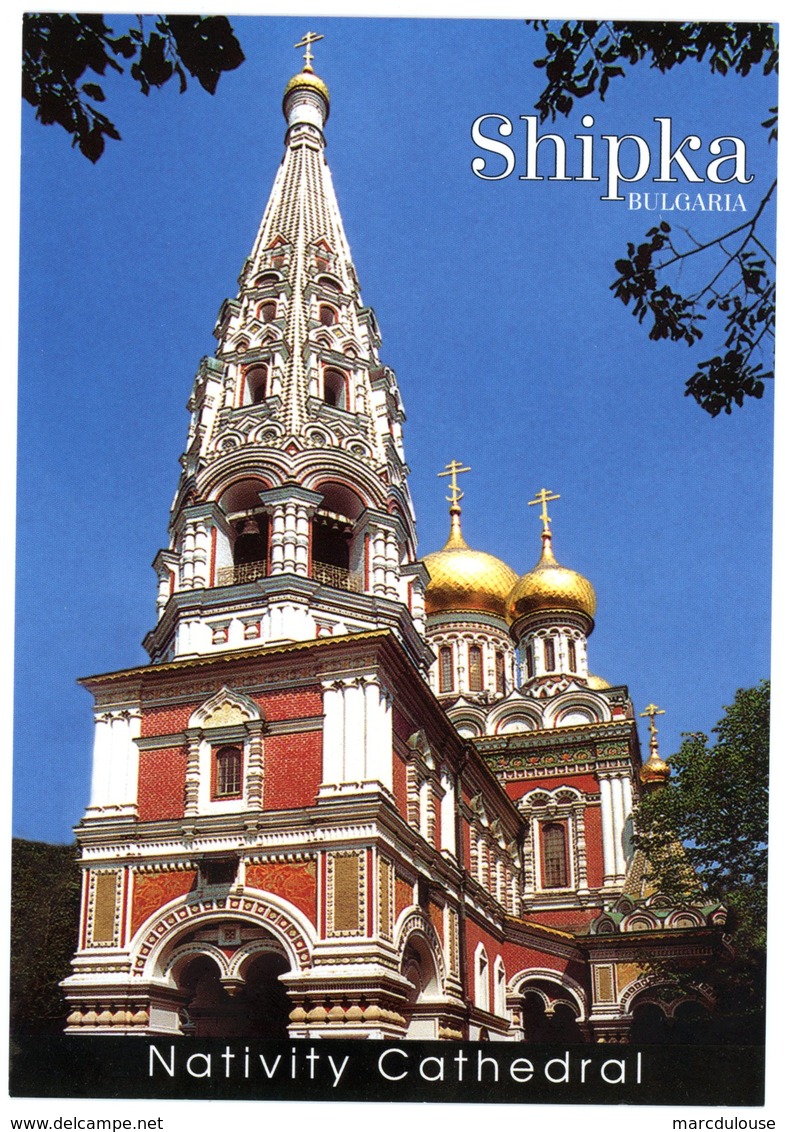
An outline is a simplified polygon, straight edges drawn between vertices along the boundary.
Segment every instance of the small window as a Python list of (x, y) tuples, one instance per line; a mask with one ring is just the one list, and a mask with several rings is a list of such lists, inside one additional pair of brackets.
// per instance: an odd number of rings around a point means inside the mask
[(454, 688), (453, 663), (452, 649), (448, 646), (442, 646), (439, 651), (439, 688), (440, 692), (452, 692)]
[(276, 284), (279, 282), (279, 278), (277, 274), (273, 272), (266, 272), (257, 277), (255, 284), (258, 288), (272, 284)]
[(317, 282), (323, 287), (332, 291), (341, 292), (342, 288), (338, 280), (331, 276), (323, 275), (318, 278)]
[(482, 650), (477, 644), (469, 647), (469, 691), (482, 691), (484, 686)]
[(276, 318), (277, 304), (271, 300), (262, 304), (259, 309), (259, 316), (264, 323), (270, 323)]
[(533, 648), (531, 644), (527, 644), (525, 651), (527, 674), (528, 678), (533, 678), (535, 672)]
[(338, 316), (336, 310), (332, 307), (322, 303), (319, 308), (319, 320), (322, 325), (330, 327), (336, 324), (338, 320)]
[(566, 832), (563, 823), (548, 823), (542, 827), (542, 851), (543, 855), (542, 884), (544, 888), (563, 888), (568, 886)]
[(501, 693), (502, 695), (506, 695), (506, 684), (505, 661), (504, 652), (497, 650), (495, 656), (495, 666), (496, 688), (497, 693)]
[(238, 797), (242, 792), (242, 755), (239, 748), (232, 746), (219, 748), (215, 755), (215, 785), (214, 794), (215, 798)]
[(570, 671), (574, 673), (577, 672), (577, 665), (576, 646), (574, 640), (570, 639), (568, 642), (568, 658)]
[(246, 388), (247, 392), (246, 397), (246, 402), (256, 405), (264, 401), (267, 395), (267, 367), (263, 365), (256, 365), (248, 368), (245, 373)]
[(343, 409), (347, 408), (347, 380), (345, 374), (336, 369), (329, 368), (324, 371), (324, 400), (326, 404)]
[(551, 672), (555, 671), (555, 651), (553, 638), (547, 637), (544, 641), (545, 667), (547, 672)]

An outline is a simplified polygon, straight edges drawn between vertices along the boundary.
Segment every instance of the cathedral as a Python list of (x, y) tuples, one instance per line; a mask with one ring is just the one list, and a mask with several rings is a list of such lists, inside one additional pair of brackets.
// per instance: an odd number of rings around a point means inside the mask
[(721, 948), (725, 909), (718, 905), (673, 907), (653, 889), (646, 861), (633, 845), (634, 806), (645, 790), (667, 789), (668, 765), (657, 754), (656, 706), (647, 707), (648, 749), (641, 755), (635, 711), (625, 686), (613, 686), (590, 672), (589, 647), (597, 603), (590, 580), (558, 562), (556, 492), (531, 491), (541, 525), (539, 560), (533, 538), (531, 568), (521, 575), (496, 557), (468, 546), (460, 525), (465, 466), (452, 458), (442, 474), (448, 487), (449, 533), (442, 550), (419, 559), (402, 436), (404, 409), (396, 374), (382, 360), (375, 312), (364, 304), (324, 153), (330, 94), (312, 68), (312, 33), (304, 37), (305, 66), (284, 88), (285, 151), (236, 295), (222, 303), (215, 328), (216, 352), (200, 362), (189, 401), (190, 425), (170, 517), (168, 546), (156, 555), (157, 622), (143, 641), (151, 663), (81, 680), (96, 702), (91, 799), (77, 830), (83, 881), (79, 944), (65, 988), (69, 1033), (184, 1036), (628, 1042), (654, 1017), (673, 1023), (679, 1010), (711, 1008), (699, 987), (692, 1002), (663, 992), (668, 965), (699, 961)]

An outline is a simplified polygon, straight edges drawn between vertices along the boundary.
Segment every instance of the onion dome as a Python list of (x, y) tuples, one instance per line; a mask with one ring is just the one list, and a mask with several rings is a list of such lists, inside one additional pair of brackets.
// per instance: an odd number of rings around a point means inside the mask
[(602, 677), (595, 674), (588, 673), (587, 685), (590, 689), (597, 690), (602, 690), (609, 689), (612, 685)]
[(647, 761), (641, 768), (639, 775), (641, 784), (648, 789), (656, 789), (665, 785), (670, 777), (671, 769), (667, 762), (661, 759), (659, 755), (658, 729), (655, 721), (657, 715), (664, 714), (664, 711), (653, 704), (649, 704), (645, 710), (641, 713), (641, 717), (647, 717), (649, 721), (649, 757)]
[(512, 623), (533, 613), (573, 611), (583, 614), (593, 620), (596, 609), (596, 596), (592, 584), (580, 574), (559, 564), (553, 554), (551, 544), (552, 538), (550, 530), (546, 529), (542, 534), (543, 549), (540, 560), (533, 570), (521, 576), (508, 598), (508, 620)]
[(431, 578), (425, 593), (425, 607), (427, 615), (446, 612), (480, 612), (492, 614), (504, 619), (506, 615), (506, 598), (518, 579), (515, 571), (501, 560), (487, 553), (472, 550), (463, 539), (460, 522), (461, 509), (456, 503), (451, 508), (451, 529), (449, 537), (442, 550), (429, 554), (423, 559)]
[(315, 92), (323, 98), (326, 108), (324, 118), (325, 123), (329, 114), (330, 101), (328, 88), (325, 82), (310, 69), (307, 65), (303, 71), (293, 76), (288, 82), (285, 88), (283, 98), (283, 105), (284, 115), (287, 116), (287, 101), (292, 93), (303, 90)]
[(661, 759), (657, 751), (653, 749), (646, 763), (641, 767), (640, 774), (640, 780), (643, 785), (650, 788), (665, 785), (669, 779), (671, 774), (671, 769), (667, 762)]

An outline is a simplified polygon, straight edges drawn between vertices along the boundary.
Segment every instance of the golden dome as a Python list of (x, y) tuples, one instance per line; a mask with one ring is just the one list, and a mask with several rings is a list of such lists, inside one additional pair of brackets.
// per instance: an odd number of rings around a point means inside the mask
[(303, 71), (294, 75), (288, 82), (285, 88), (283, 98), (284, 114), (287, 99), (290, 94), (297, 90), (306, 89), (316, 91), (324, 100), (326, 104), (325, 122), (329, 114), (330, 99), (328, 87), (323, 80), (310, 70), (304, 69)]
[(521, 576), (508, 598), (508, 619), (512, 623), (529, 614), (542, 611), (577, 611), (593, 619), (596, 609), (596, 595), (593, 587), (587, 579), (578, 573), (559, 564), (554, 557), (551, 547), (551, 532), (547, 530), (542, 533), (543, 549), (539, 563), (533, 570)]
[(609, 689), (612, 685), (602, 677), (590, 673), (588, 675), (587, 684), (590, 689), (597, 690), (602, 690)]
[(646, 763), (641, 767), (640, 774), (641, 783), (646, 786), (659, 785), (664, 785), (670, 777), (671, 773), (671, 769), (667, 762), (661, 759), (656, 749), (651, 751), (651, 753)]
[(463, 538), (460, 523), (460, 508), (456, 505), (451, 510), (451, 533), (443, 549), (428, 555), (423, 559), (431, 578), (425, 593), (425, 608), (428, 615), (444, 612), (482, 612), (494, 614), (502, 618), (506, 617), (506, 598), (518, 579), (515, 571), (499, 559), (489, 554), (470, 549)]

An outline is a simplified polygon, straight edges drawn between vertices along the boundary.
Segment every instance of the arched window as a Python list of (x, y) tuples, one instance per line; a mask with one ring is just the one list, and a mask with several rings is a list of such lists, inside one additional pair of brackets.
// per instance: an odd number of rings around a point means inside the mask
[(497, 650), (495, 656), (495, 669), (496, 689), (497, 693), (501, 693), (502, 695), (506, 695), (506, 684), (505, 661), (504, 652)]
[(566, 831), (564, 823), (554, 822), (543, 825), (541, 831), (542, 857), (542, 888), (563, 888), (568, 886), (568, 877)]
[(440, 692), (452, 692), (454, 688), (453, 659), (452, 648), (449, 646), (442, 646), (439, 650), (439, 688)]
[(273, 272), (265, 272), (256, 278), (255, 282), (255, 286), (260, 287), (271, 284), (275, 284), (279, 282), (279, 278), (277, 274)]
[(545, 669), (549, 672), (553, 672), (556, 666), (555, 661), (555, 650), (553, 638), (547, 637), (544, 641)]
[(338, 321), (338, 315), (336, 309), (326, 304), (321, 304), (319, 307), (318, 317), (321, 324), (328, 327), (335, 325)]
[(242, 792), (242, 755), (239, 748), (232, 746), (227, 746), (219, 749), (215, 754), (214, 793), (214, 798), (238, 797)]
[(533, 648), (531, 644), (527, 644), (525, 652), (527, 675), (528, 678), (532, 678), (535, 673)]
[(267, 367), (263, 365), (249, 366), (245, 373), (246, 391), (246, 403), (259, 404), (264, 401), (267, 395)]
[(324, 371), (324, 401), (329, 405), (343, 409), (347, 408), (347, 376), (341, 371), (333, 368), (329, 368)]
[(489, 964), (487, 954), (483, 945), (479, 944), (475, 952), (475, 985), (474, 990), (475, 1004), (478, 1009), (486, 1011), (490, 1009), (489, 978)]
[(469, 646), (469, 691), (480, 691), (484, 688), (483, 671), (483, 660), (481, 647), (476, 645)]
[(320, 275), (317, 280), (318, 284), (327, 289), (339, 292), (343, 290), (338, 280), (331, 276), (325, 275)]
[(577, 672), (577, 658), (575, 641), (571, 639), (568, 642), (568, 656), (569, 668), (572, 673)]
[(264, 323), (271, 323), (276, 317), (277, 304), (273, 301), (268, 301), (261, 304), (259, 311), (259, 316)]

